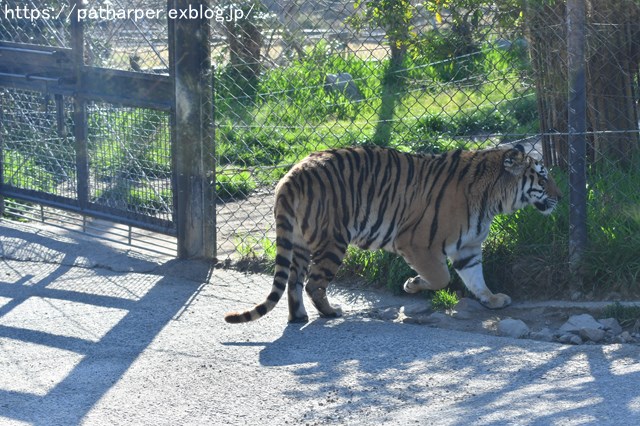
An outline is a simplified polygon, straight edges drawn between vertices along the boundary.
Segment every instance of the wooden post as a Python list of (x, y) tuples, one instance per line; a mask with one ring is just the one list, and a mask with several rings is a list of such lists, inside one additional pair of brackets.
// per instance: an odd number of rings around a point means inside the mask
[(214, 258), (216, 254), (214, 186), (215, 168), (212, 105), (212, 81), (209, 40), (210, 29), (208, 20), (202, 16), (195, 16), (191, 13), (183, 15), (178, 11), (191, 10), (206, 10), (209, 6), (207, 0), (170, 0), (168, 5), (170, 60), (170, 66), (174, 84), (174, 102), (172, 112), (173, 149), (175, 185), (174, 197), (178, 243), (178, 257), (183, 258)]
[(586, 9), (584, 0), (567, 0), (567, 46), (568, 68), (568, 138), (569, 152), (570, 216), (569, 259), (571, 272), (577, 273), (588, 241), (587, 231), (586, 150), (586, 60), (585, 51)]
[(85, 83), (84, 78), (84, 32), (83, 23), (78, 16), (78, 10), (83, 7), (83, 0), (75, 0), (75, 7), (71, 21), (71, 32), (72, 40), (74, 73), (76, 89), (73, 98), (74, 109), (73, 113), (75, 146), (76, 156), (76, 170), (77, 174), (76, 179), (77, 185), (76, 185), (78, 205), (81, 210), (86, 210), (89, 205), (89, 172), (87, 114), (87, 103), (84, 92)]

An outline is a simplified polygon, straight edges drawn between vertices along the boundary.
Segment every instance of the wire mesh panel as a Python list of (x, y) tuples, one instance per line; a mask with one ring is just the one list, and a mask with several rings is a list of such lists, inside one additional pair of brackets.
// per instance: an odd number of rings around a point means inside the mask
[(172, 83), (168, 74), (169, 29), (166, 0), (110, 1), (39, 1), (19, 2), (0, 0), (0, 102), (2, 118), (0, 125), (1, 139), (3, 194), (70, 210), (175, 235), (174, 208), (171, 118)]
[(36, 191), (76, 200), (76, 183), (74, 138), (68, 133), (73, 124), (70, 118), (71, 106), (60, 96), (47, 95), (42, 93), (4, 88), (0, 88), (0, 150), (2, 157), (3, 183), (7, 187), (29, 191)]
[(86, 9), (84, 22), (86, 43), (85, 50), (85, 65), (97, 66), (107, 68), (149, 73), (168, 73), (169, 66), (167, 8), (167, 0), (138, 0), (134, 1), (117, 0), (108, 1), (89, 2)]
[(72, 10), (72, 3), (67, 0), (42, 1), (38, 0), (26, 1), (0, 0), (0, 41), (59, 47), (70, 47), (71, 42), (69, 21)]
[(90, 178), (90, 199), (94, 209), (118, 210), (134, 214), (146, 215), (171, 222), (173, 209), (173, 197), (171, 182), (171, 143), (168, 113), (149, 109), (116, 107), (108, 104), (92, 103), (88, 109), (88, 135)]

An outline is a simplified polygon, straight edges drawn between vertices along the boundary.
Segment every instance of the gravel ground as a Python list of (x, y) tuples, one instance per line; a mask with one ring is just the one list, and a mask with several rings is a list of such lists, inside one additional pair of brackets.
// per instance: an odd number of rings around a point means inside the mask
[(227, 325), (221, 317), (228, 310), (248, 307), (266, 296), (272, 278), (262, 275), (248, 275), (226, 270), (210, 271), (209, 265), (123, 251), (106, 243), (60, 230), (0, 221), (0, 424), (67, 425), (152, 424), (156, 425), (221, 424), (319, 424), (436, 424), (440, 425), (551, 424), (637, 425), (640, 420), (640, 352), (637, 345), (616, 344), (574, 346), (472, 333), (377, 319), (362, 313), (404, 303), (396, 298), (371, 291), (335, 289), (330, 297), (346, 309), (344, 318), (328, 321), (313, 316), (306, 325), (286, 325), (286, 303), (281, 303), (266, 317), (251, 324)]

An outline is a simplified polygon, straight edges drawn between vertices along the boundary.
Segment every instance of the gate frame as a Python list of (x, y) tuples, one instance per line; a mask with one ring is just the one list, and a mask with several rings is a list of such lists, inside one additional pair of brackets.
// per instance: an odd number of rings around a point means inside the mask
[[(76, 155), (76, 199), (32, 190), (10, 187), (4, 184), (3, 167), (0, 163), (0, 209), (3, 205), (3, 197), (10, 197), (161, 233), (177, 236), (179, 258), (214, 258), (216, 253), (215, 222), (215, 172), (212, 79), (209, 40), (210, 27), (207, 19), (169, 19), (167, 12), (167, 33), (169, 53), (169, 75), (151, 74), (86, 66), (83, 59), (84, 39), (83, 23), (78, 17), (78, 10), (83, 7), (83, 0), (69, 0), (75, 5), (71, 20), (71, 47), (56, 47), (0, 41), (0, 87), (31, 91), (74, 98), (74, 135)], [(120, 106), (148, 108), (168, 112), (170, 117), (171, 139), (173, 209), (172, 220), (165, 220), (104, 207), (92, 206), (89, 197), (89, 170), (87, 144), (87, 105), (89, 101), (105, 102)], [(203, 8), (208, 7), (208, 0), (167, 0), (167, 11), (202, 4)]]

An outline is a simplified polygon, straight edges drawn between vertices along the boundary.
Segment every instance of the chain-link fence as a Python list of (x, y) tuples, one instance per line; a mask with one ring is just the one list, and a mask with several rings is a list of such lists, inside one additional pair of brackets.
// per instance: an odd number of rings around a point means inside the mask
[[(550, 165), (564, 192), (570, 193), (571, 150), (567, 139), (576, 133), (568, 119), (569, 79), (567, 42), (576, 32), (568, 33), (565, 1), (522, 2), (514, 0), (413, 1), (409, 0), (248, 0), (204, 4), (211, 22), (211, 58), (214, 69), (215, 161), (217, 256), (222, 261), (258, 256), (273, 249), (273, 187), (289, 168), (313, 150), (374, 143), (410, 151), (442, 151), (460, 147), (472, 149), (519, 142)], [(166, 74), (171, 64), (168, 11), (178, 0), (27, 2), (0, 0), (3, 16), (0, 22), (2, 104), (0, 128), (4, 185), (29, 196), (33, 191), (87, 206), (106, 215), (118, 211), (130, 220), (152, 218), (166, 225), (173, 217), (171, 106), (158, 94), (173, 90)], [(638, 169), (639, 6), (635, 0), (581, 1), (586, 8), (584, 77), (586, 92), (586, 128), (579, 132), (586, 144), (587, 184), (580, 188), (588, 203), (587, 226), (591, 243), (584, 267), (596, 283), (600, 277), (636, 286), (640, 271), (631, 254), (639, 251)], [(541, 286), (549, 296), (555, 283), (568, 281), (566, 272), (570, 203), (563, 203), (556, 215), (543, 221), (527, 211), (497, 221), (485, 248), (485, 264), (495, 281)], [(158, 11), (140, 18), (112, 15), (86, 17), (81, 32), (69, 25), (68, 12), (79, 4), (88, 9)], [(89, 95), (78, 105), (69, 85), (75, 74), (67, 62), (81, 62)], [(51, 19), (29, 19), (10, 11), (46, 10), (62, 12)], [(44, 72), (22, 74), (24, 62)], [(23, 43), (38, 46), (17, 52)], [(79, 130), (78, 119), (85, 121), (85, 133)], [(130, 103), (133, 98), (146, 101), (142, 106)], [(618, 265), (616, 274), (605, 264)]]
[[(461, 147), (472, 149), (518, 142), (552, 166), (563, 189), (568, 194), (567, 54), (566, 7), (564, 2), (529, 2), (469, 0), (458, 2), (387, 0), (358, 1), (322, 0), (256, 0), (220, 6), (223, 22), (213, 22), (212, 42), (216, 79), (215, 83), (218, 259), (259, 256), (272, 249), (273, 233), (272, 205), (274, 184), (294, 164), (310, 152), (326, 148), (362, 144), (379, 144), (412, 151), (440, 151)], [(638, 135), (638, 6), (633, 0), (620, 0), (609, 2), (588, 2), (588, 24), (584, 30), (588, 46), (586, 68), (588, 87), (588, 184), (590, 236), (607, 227), (604, 238), (611, 245), (623, 238), (637, 243), (638, 215)], [(527, 211), (497, 222), (484, 250), (502, 252), (507, 241), (516, 241), (527, 250), (512, 250), (509, 260), (486, 260), (489, 269), (495, 267), (495, 279), (512, 282), (546, 283), (543, 291), (530, 290), (531, 295), (552, 295), (552, 289), (567, 269), (568, 205), (544, 226)], [(609, 212), (622, 206), (624, 230), (613, 231), (607, 224)], [(637, 284), (637, 276), (623, 279)], [(530, 230), (519, 225), (531, 221)]]
[[(505, 13), (494, 5), (484, 4), (468, 16), (460, 10), (430, 10), (425, 5), (406, 2), (292, 1), (248, 2), (241, 11), (253, 10), (249, 18), (217, 25), (213, 41), (217, 58), (216, 102), (218, 193), (223, 202), (219, 207), (219, 256), (224, 257), (246, 250), (250, 244), (269, 234), (272, 221), (269, 209), (259, 207), (272, 204), (272, 186), (293, 164), (312, 151), (332, 147), (371, 143), (398, 147), (414, 151), (445, 150), (461, 146), (475, 148), (525, 139), (533, 148), (538, 140), (530, 137), (538, 133), (535, 82), (528, 70), (527, 42), (520, 27), (500, 28), (496, 20)], [(395, 21), (411, 33), (390, 36)], [(378, 13), (392, 15), (387, 20), (372, 16)], [(226, 215), (235, 224), (226, 228)], [(255, 211), (250, 217), (245, 217), (247, 209)], [(261, 214), (265, 217), (258, 220), (250, 218)]]

